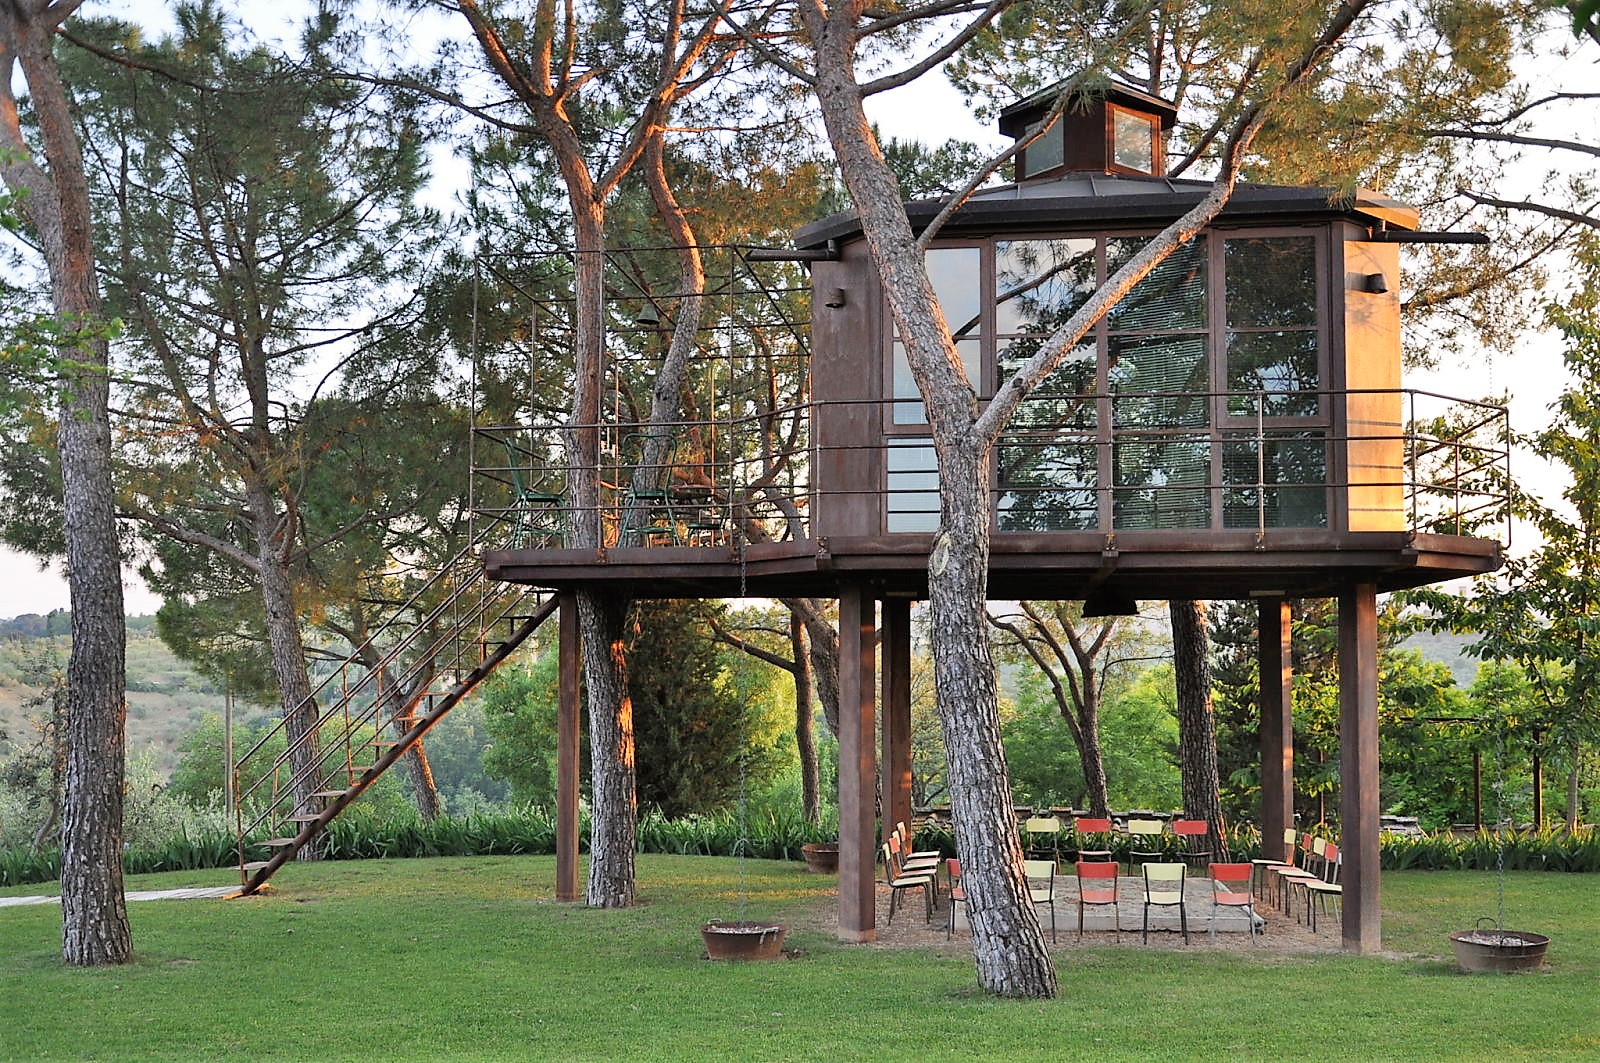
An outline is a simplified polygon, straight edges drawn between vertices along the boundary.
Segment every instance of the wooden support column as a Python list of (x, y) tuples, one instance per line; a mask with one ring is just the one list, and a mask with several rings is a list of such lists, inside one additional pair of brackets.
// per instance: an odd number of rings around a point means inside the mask
[(569, 902), (579, 900), (579, 859), (580, 721), (581, 715), (579, 678), (581, 661), (576, 594), (564, 591), (560, 598), (558, 629), (558, 699), (556, 807), (556, 900)]
[(881, 688), (880, 705), (882, 738), (881, 761), (883, 808), (882, 835), (885, 841), (897, 822), (905, 822), (909, 829), (912, 819), (911, 777), (912, 773), (911, 708), (910, 684), (911, 656), (910, 600), (902, 598), (885, 598), (881, 604)]
[(1274, 598), (1259, 601), (1258, 646), (1260, 701), (1259, 743), (1261, 792), (1260, 824), (1263, 856), (1285, 861), (1289, 856), (1282, 841), (1284, 831), (1294, 825), (1293, 724), (1292, 694), (1293, 678), (1291, 647), (1291, 607), (1287, 598)]
[(1377, 953), (1381, 948), (1379, 846), (1378, 653), (1376, 588), (1373, 584), (1358, 584), (1341, 593), (1338, 602), (1340, 708), (1340, 809), (1343, 898), (1342, 933), (1344, 949), (1364, 954)]
[(858, 588), (842, 589), (839, 600), (840, 634), (840, 697), (838, 790), (840, 823), (839, 936), (844, 941), (861, 942), (875, 941), (875, 858), (877, 843), (875, 807), (876, 779), (875, 746), (875, 632), (873, 599)]

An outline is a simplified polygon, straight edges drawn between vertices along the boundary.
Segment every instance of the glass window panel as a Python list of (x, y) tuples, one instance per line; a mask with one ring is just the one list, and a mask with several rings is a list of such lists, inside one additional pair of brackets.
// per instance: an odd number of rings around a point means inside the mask
[[(1168, 330), (1205, 328), (1207, 321), (1206, 257), (1203, 242), (1197, 239), (1179, 248), (1166, 258), (1107, 313), (1108, 326), (1115, 330)], [(1112, 274), (1141, 250), (1149, 240), (1143, 238), (1116, 238), (1107, 241), (1107, 277)]]
[(1066, 321), (1092, 294), (1096, 286), (1095, 241), (1087, 239), (1058, 240), (998, 241), (995, 245), (995, 281), (996, 329), (1001, 334), (1025, 332), (1050, 332)]
[(952, 334), (957, 337), (979, 335), (981, 296), (981, 253), (978, 247), (931, 248), (924, 257), (932, 285)]
[(939, 519), (938, 476), (936, 456), (930, 439), (921, 437), (889, 441), (887, 459), (886, 527), (889, 532), (936, 531)]
[(1227, 324), (1234, 327), (1314, 326), (1317, 321), (1317, 304), (1315, 238), (1310, 236), (1230, 239), (1225, 242), (1224, 258)]
[[(1092, 429), (1098, 423), (1096, 399), (1096, 350), (1093, 344), (1084, 344), (1069, 352), (1057, 367), (1022, 403), (1013, 419), (1013, 426), (1039, 431), (1062, 429)], [(999, 352), (997, 361), (1000, 381), (1007, 379), (1036, 352), (1044, 338), (1028, 337), (1010, 341)]]
[(1044, 531), (1094, 529), (1098, 523), (1095, 487), (1098, 482), (1096, 447), (1092, 439), (1065, 440), (1020, 433), (1003, 438), (998, 449), (1000, 494), (998, 502), (998, 528), (1003, 531)]
[(1109, 343), (1108, 389), (1113, 397), (1113, 425), (1119, 428), (1201, 427), (1209, 424), (1209, 375), (1206, 338), (1203, 334), (1153, 337), (1130, 336), (1112, 337)]
[(1115, 480), (1113, 522), (1117, 529), (1207, 528), (1210, 522), (1210, 441), (1189, 437), (1148, 437), (1117, 440), (1113, 450)]
[(1254, 333), (1230, 333), (1228, 339), (1227, 371), (1228, 411), (1230, 415), (1254, 417), (1257, 413), (1257, 392), (1263, 392), (1260, 412), (1267, 417), (1290, 416), (1315, 416), (1319, 411), (1319, 365), (1317, 332), (1312, 331), (1282, 331)]
[(1263, 522), (1266, 527), (1327, 527), (1328, 505), (1326, 484), (1327, 452), (1326, 437), (1320, 432), (1266, 433), (1263, 439), (1237, 434), (1230, 435), (1222, 445), (1224, 525), (1228, 527), (1256, 527)]
[(896, 340), (893, 344), (892, 394), (894, 401), (893, 405), (892, 424), (927, 424), (926, 412), (920, 398), (920, 393), (910, 370), (905, 348), (902, 342)]
[[(1057, 121), (1051, 129), (1028, 145), (1023, 151), (1022, 174), (1024, 178), (1061, 165), (1064, 160), (1063, 122)], [(1026, 130), (1030, 135), (1038, 127), (1037, 123)]]
[[(927, 423), (926, 412), (910, 368), (904, 344), (897, 339), (892, 345), (892, 393), (894, 398), (892, 424), (918, 425)], [(980, 341), (974, 338), (956, 341), (956, 347), (969, 383), (981, 382), (982, 349)]]
[(1147, 174), (1154, 173), (1155, 151), (1156, 121), (1153, 117), (1113, 108), (1112, 114), (1113, 149), (1112, 160), (1115, 164)]

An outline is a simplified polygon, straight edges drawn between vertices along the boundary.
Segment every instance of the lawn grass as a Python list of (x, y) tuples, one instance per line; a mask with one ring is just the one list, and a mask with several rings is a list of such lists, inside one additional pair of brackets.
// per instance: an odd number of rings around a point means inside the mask
[[(641, 855), (642, 905), (622, 912), (553, 903), (554, 863), (550, 856), (296, 864), (279, 875), (271, 897), (227, 902), (165, 901), (130, 905), (138, 961), (116, 970), (72, 971), (59, 961), (59, 911), (53, 906), (0, 908), (0, 1060), (647, 1060), (1146, 1059), (1491, 1060), (1600, 1058), (1600, 876), (1524, 872), (1506, 875), (1507, 926), (1552, 934), (1550, 963), (1544, 974), (1470, 977), (1456, 972), (1443, 935), (1497, 908), (1492, 872), (1389, 872), (1383, 881), (1386, 958), (1139, 947), (1064, 950), (1058, 954), (1062, 996), (1049, 1002), (997, 1001), (977, 991), (970, 956), (952, 952), (841, 945), (820, 926), (832, 903), (831, 879), (807, 875), (798, 864), (748, 861), (744, 874), (747, 915), (790, 920), (798, 960), (748, 966), (701, 960), (699, 922), (740, 916), (739, 872), (733, 859)], [(225, 872), (132, 876), (129, 889), (222, 884)]]

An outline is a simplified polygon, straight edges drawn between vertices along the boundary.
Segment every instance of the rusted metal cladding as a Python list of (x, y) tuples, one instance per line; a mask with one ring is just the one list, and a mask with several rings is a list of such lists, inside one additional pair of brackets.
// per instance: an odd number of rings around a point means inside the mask
[(813, 264), (812, 375), (814, 464), (811, 526), (813, 538), (874, 535), (880, 531), (878, 497), (882, 493), (883, 417), (883, 304), (879, 284), (863, 241), (847, 242), (838, 261), (821, 261)]
[[(1349, 238), (1336, 244), (1336, 278), (1342, 278), (1344, 344), (1335, 354), (1342, 359), (1345, 417), (1346, 526), (1349, 531), (1403, 531), (1408, 525), (1405, 503), (1405, 415), (1401, 385), (1401, 347), (1399, 245)], [(1363, 230), (1346, 225), (1346, 235), (1365, 235)]]

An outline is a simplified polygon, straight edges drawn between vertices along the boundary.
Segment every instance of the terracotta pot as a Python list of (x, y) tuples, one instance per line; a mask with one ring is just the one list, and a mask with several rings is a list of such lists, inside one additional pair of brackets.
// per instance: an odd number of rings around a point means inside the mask
[(810, 843), (802, 845), (802, 853), (809, 871), (816, 873), (836, 873), (838, 869), (839, 847), (838, 843)]
[(781, 946), (787, 929), (785, 925), (750, 922), (728, 922), (713, 920), (700, 928), (709, 959), (752, 960), (771, 960), (781, 957)]
[(1544, 935), (1521, 931), (1490, 929), (1476, 929), (1457, 932), (1448, 935), (1458, 963), (1466, 972), (1509, 972), (1533, 970), (1541, 966), (1550, 939)]

